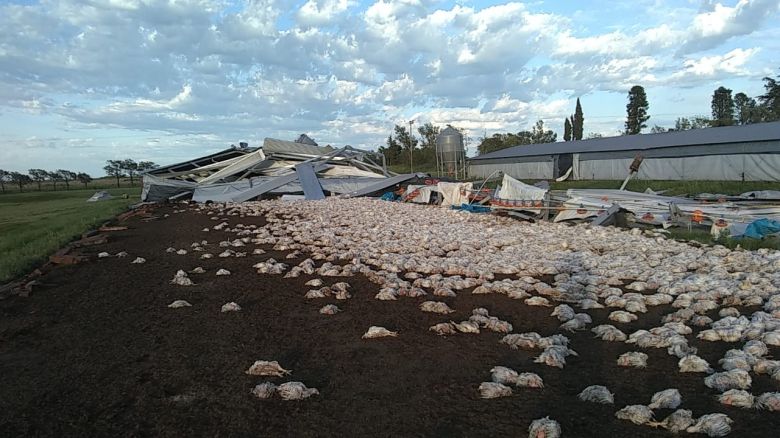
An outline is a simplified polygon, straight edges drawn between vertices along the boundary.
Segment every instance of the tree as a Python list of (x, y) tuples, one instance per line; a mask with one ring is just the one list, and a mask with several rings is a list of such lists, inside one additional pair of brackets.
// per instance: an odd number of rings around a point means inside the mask
[(573, 117), (572, 124), (572, 140), (582, 140), (583, 136), (584, 117), (579, 97), (578, 99), (577, 97), (575, 113)]
[(82, 172), (81, 172), (76, 175), (75, 179), (77, 179), (80, 183), (84, 184), (84, 188), (86, 189), (88, 184), (92, 181), (92, 179), (90, 175), (86, 173)]
[(107, 175), (116, 178), (117, 187), (120, 187), (120, 178), (125, 176), (122, 160), (107, 160), (107, 165), (103, 167)]
[(757, 115), (756, 108), (756, 100), (741, 92), (734, 95), (734, 103), (736, 123), (742, 125), (752, 124), (757, 121), (753, 118)]
[(654, 134), (667, 132), (667, 129), (658, 125), (654, 125), (651, 129), (651, 133), (653, 133)]
[(134, 178), (136, 174), (137, 176), (138, 170), (138, 163), (131, 159), (126, 159), (121, 161), (120, 168), (129, 176), (130, 180), (130, 185), (133, 186), (134, 184)]
[(761, 121), (771, 121), (780, 120), (780, 83), (776, 80), (766, 76), (763, 80), (764, 82), (765, 94), (758, 97), (762, 115)]
[(36, 182), (38, 187), (38, 191), (42, 190), (41, 189), (41, 183), (46, 180), (48, 176), (48, 172), (42, 169), (29, 169), (28, 174), (32, 181)]
[(54, 190), (56, 191), (56, 184), (61, 181), (61, 176), (60, 176), (58, 171), (54, 171), (52, 172), (46, 171), (46, 176), (47, 180), (52, 182)]
[(436, 138), (440, 131), (440, 127), (436, 126), (429, 122), (430, 123), (426, 123), (418, 128), (418, 133), (420, 134), (422, 143), (421, 145), (423, 149), (431, 149), (435, 150), (436, 144)]
[(418, 144), (418, 140), (409, 132), (405, 126), (395, 125), (394, 130), (395, 136), (398, 143), (403, 146), (404, 150), (407, 152), (416, 148)]
[(156, 168), (159, 167), (156, 163), (149, 161), (139, 161), (137, 167), (137, 169), (139, 173), (143, 173)]
[(0, 186), (2, 189), (2, 193), (5, 193), (5, 183), (10, 181), (10, 172), (0, 169)]
[(531, 132), (532, 135), (531, 144), (552, 143), (557, 141), (557, 134), (551, 130), (545, 130), (544, 124), (543, 120), (539, 119), (536, 123)]
[(380, 147), (379, 152), (385, 155), (388, 164), (391, 165), (401, 164), (402, 158), (402, 148), (400, 145), (392, 135), (389, 135), (385, 147)]
[(706, 128), (711, 126), (712, 122), (710, 119), (705, 116), (695, 116), (691, 118), (682, 117), (678, 118), (675, 122), (675, 127), (668, 130), (670, 131), (682, 131), (694, 129), (701, 129)]
[(59, 174), (59, 178), (65, 183), (67, 191), (68, 189), (69, 191), (69, 182), (75, 180), (77, 175), (76, 173), (68, 170), (61, 169), (56, 172)]
[(31, 176), (17, 172), (10, 172), (10, 180), (18, 185), (20, 193), (23, 191), (23, 186), (32, 182)]
[(572, 140), (572, 126), (569, 118), (565, 118), (564, 129), (564, 141), (568, 141), (567, 142)]
[(603, 135), (603, 134), (595, 132), (591, 132), (587, 135), (586, 139), (596, 139), (605, 137)]
[(732, 90), (726, 88), (722, 86), (714, 91), (711, 104), (712, 114), (712, 126), (730, 126), (734, 124), (734, 102), (732, 98)]
[(625, 123), (625, 135), (635, 135), (641, 133), (642, 129), (646, 127), (646, 123), (649, 118), (647, 114), (649, 106), (644, 88), (638, 85), (634, 85), (630, 90), (628, 94), (628, 104), (626, 105), (627, 113), (627, 119)]

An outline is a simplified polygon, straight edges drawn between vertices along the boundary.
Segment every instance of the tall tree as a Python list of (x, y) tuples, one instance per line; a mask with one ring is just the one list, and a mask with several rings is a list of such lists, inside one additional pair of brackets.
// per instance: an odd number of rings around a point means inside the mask
[(56, 191), (57, 187), (57, 183), (61, 181), (62, 180), (61, 176), (58, 171), (54, 171), (50, 172), (47, 171), (46, 174), (47, 180), (51, 181), (53, 185), (53, 189)]
[(582, 140), (583, 136), (584, 120), (584, 116), (579, 98), (577, 98), (575, 112), (572, 124), (572, 136), (573, 140)]
[(79, 182), (83, 184), (85, 189), (86, 189), (88, 184), (92, 181), (92, 177), (88, 174), (83, 172), (81, 172), (76, 175), (76, 178)]
[(107, 176), (115, 177), (117, 187), (120, 187), (120, 178), (125, 176), (122, 160), (107, 160), (107, 165), (103, 167), (104, 171), (106, 172)]
[(768, 77), (763, 78), (765, 91), (765, 94), (758, 97), (760, 104), (762, 116), (761, 121), (771, 121), (780, 120), (780, 83), (778, 80)]
[(409, 132), (405, 126), (395, 125), (394, 130), (395, 137), (398, 143), (403, 146), (404, 149), (407, 153), (411, 150), (415, 149), (418, 144), (418, 140)]
[(38, 187), (38, 191), (42, 190), (41, 189), (41, 183), (46, 180), (47, 176), (48, 176), (48, 172), (42, 169), (29, 169), (28, 174), (32, 181), (36, 182)]
[(380, 147), (378, 151), (385, 155), (388, 164), (393, 165), (402, 164), (402, 147), (391, 134), (387, 139), (385, 147)]
[(649, 105), (645, 91), (642, 86), (636, 85), (630, 89), (628, 96), (628, 104), (626, 105), (627, 113), (627, 119), (625, 123), (625, 135), (635, 135), (641, 133), (642, 129), (646, 127), (646, 123), (649, 118), (648, 113)]
[(143, 173), (156, 168), (159, 166), (157, 164), (151, 161), (139, 161), (137, 165), (137, 169), (139, 173)]
[(2, 189), (2, 193), (5, 193), (5, 183), (10, 181), (10, 172), (0, 169), (0, 186)]
[(568, 141), (567, 142), (572, 140), (572, 126), (569, 118), (565, 118), (564, 129), (564, 141)]
[(732, 96), (732, 90), (726, 88), (722, 86), (714, 91), (711, 104), (712, 114), (712, 126), (730, 126), (734, 124), (734, 102)]
[(421, 137), (421, 145), (423, 149), (435, 149), (436, 143), (436, 138), (440, 131), (439, 127), (432, 124), (433, 123), (428, 122), (418, 128), (418, 132)]
[(539, 119), (536, 123), (532, 129), (531, 133), (532, 135), (532, 144), (548, 143), (552, 143), (557, 141), (557, 134), (551, 130), (546, 130), (544, 124), (543, 120)]
[(667, 132), (667, 129), (663, 127), (658, 125), (654, 125), (651, 129), (651, 133), (653, 133), (654, 134)]
[(736, 115), (736, 122), (741, 125), (745, 125), (755, 123), (754, 117), (756, 114), (756, 100), (741, 92), (734, 95), (734, 104)]
[(17, 172), (10, 172), (10, 180), (18, 185), (20, 193), (21, 191), (22, 193), (24, 185), (32, 182), (32, 178), (28, 175)]
[(66, 190), (69, 190), (69, 182), (75, 180), (77, 175), (76, 173), (68, 170), (61, 169), (56, 172), (59, 174), (60, 179), (64, 182), (66, 186)]
[(131, 159), (122, 160), (120, 166), (123, 171), (129, 176), (130, 180), (130, 185), (133, 186), (134, 184), (134, 178), (138, 172), (138, 163)]
[(694, 129), (701, 129), (706, 128), (712, 126), (712, 121), (705, 116), (695, 116), (691, 118), (683, 117), (679, 117), (675, 122), (675, 127), (668, 130), (670, 131), (682, 131)]

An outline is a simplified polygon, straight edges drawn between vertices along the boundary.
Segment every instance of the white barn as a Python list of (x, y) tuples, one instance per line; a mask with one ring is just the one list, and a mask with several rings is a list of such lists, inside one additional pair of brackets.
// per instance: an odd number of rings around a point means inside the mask
[(677, 132), (601, 138), (587, 140), (518, 146), (489, 153), (469, 159), (469, 177), (484, 178), (499, 170), (517, 179), (553, 179), (565, 174), (571, 168), (571, 178), (577, 180), (623, 180), (629, 172), (629, 165), (637, 155), (641, 155), (644, 160), (637, 175), (638, 179), (659, 180), (780, 181), (780, 121), (758, 124), (700, 129)]

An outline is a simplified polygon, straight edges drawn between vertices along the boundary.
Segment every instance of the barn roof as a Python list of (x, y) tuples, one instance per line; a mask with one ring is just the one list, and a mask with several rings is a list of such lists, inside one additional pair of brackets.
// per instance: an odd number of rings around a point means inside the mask
[(571, 153), (602, 152), (651, 149), (712, 144), (720, 144), (769, 141), (780, 140), (780, 122), (769, 122), (756, 124), (737, 126), (720, 127), (661, 133), (599, 138), (586, 140), (517, 146), (477, 156), (469, 159), (472, 161), (562, 154)]

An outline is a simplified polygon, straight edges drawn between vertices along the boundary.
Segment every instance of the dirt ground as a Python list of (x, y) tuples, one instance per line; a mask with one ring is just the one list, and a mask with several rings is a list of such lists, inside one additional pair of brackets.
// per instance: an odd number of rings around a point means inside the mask
[[(628, 404), (647, 404), (655, 391), (677, 387), (683, 395), (683, 407), (698, 415), (723, 411), (734, 420), (732, 437), (776, 437), (780, 428), (780, 413), (725, 407), (716, 401), (717, 392), (703, 386), (703, 375), (677, 373), (677, 359), (660, 350), (642, 350), (650, 356), (647, 369), (620, 368), (614, 363), (620, 353), (635, 350), (630, 345), (595, 340), (589, 330), (569, 336), (580, 357), (569, 357), (563, 370), (532, 362), (538, 351), (515, 351), (498, 342), (502, 335), (490, 332), (439, 337), (427, 330), (433, 323), (467, 318), (474, 307), (485, 307), (493, 315), (512, 322), (515, 333), (536, 331), (543, 335), (558, 333), (559, 322), (549, 315), (551, 309), (531, 307), (502, 295), (473, 295), (465, 290), (446, 302), (458, 312), (447, 317), (418, 311), (417, 307), (424, 298), (401, 298), (397, 301), (376, 301), (377, 286), (361, 276), (351, 277), (353, 298), (347, 301), (305, 299), (307, 275), (292, 279), (258, 274), (250, 266), (269, 257), (283, 259), (285, 254), (276, 252), (240, 258), (200, 260), (198, 251), (181, 256), (164, 252), (167, 247), (188, 248), (192, 242), (208, 239), (210, 253), (219, 254), (218, 242), (236, 235), (220, 231), (200, 232), (216, 223), (206, 215), (189, 212), (173, 214), (171, 206), (164, 209), (171, 217), (148, 223), (129, 220), (130, 230), (111, 233), (110, 243), (90, 249), (92, 253), (128, 251), (128, 258), (107, 258), (54, 270), (43, 279), (44, 285), (27, 298), (14, 297), (0, 302), (0, 436), (206, 436), (317, 437), (321, 436), (434, 437), (526, 436), (530, 421), (547, 415), (561, 423), (564, 437), (662, 437), (670, 433), (616, 419), (613, 412)], [(249, 391), (263, 379), (243, 373), (257, 359), (274, 360), (294, 372), (287, 379), (271, 378), (276, 383), (295, 379), (320, 390), (320, 395), (301, 402), (255, 399)], [(490, 379), (490, 370), (495, 364), (537, 373), (544, 379), (545, 389), (517, 389), (511, 398), (480, 400), (477, 385)], [(579, 402), (576, 396), (584, 387), (605, 384), (615, 395), (615, 406)], [(693, 334), (688, 339), (713, 366), (733, 344), (698, 342)], [(634, 323), (617, 326), (627, 333), (660, 325), (659, 319), (669, 308), (653, 308)], [(198, 285), (186, 288), (168, 283), (178, 269), (189, 270), (201, 265), (209, 272), (190, 276)], [(399, 337), (362, 341), (361, 335), (373, 324), (399, 331)], [(780, 390), (767, 376), (753, 376), (752, 394)], [(335, 303), (344, 311), (331, 317), (317, 312), (326, 303)], [(596, 324), (607, 323), (608, 309), (589, 310)], [(220, 313), (221, 306), (233, 300), (242, 306), (241, 312)], [(192, 308), (170, 309), (167, 305), (178, 298), (191, 302)], [(262, 218), (230, 218), (228, 223), (262, 224)], [(214, 276), (219, 267), (232, 271), (232, 276)], [(147, 264), (129, 264), (137, 255), (147, 259)], [(345, 279), (325, 277), (326, 285)], [(659, 420), (672, 411), (657, 410)], [(780, 349), (772, 347), (771, 356), (780, 357)]]

